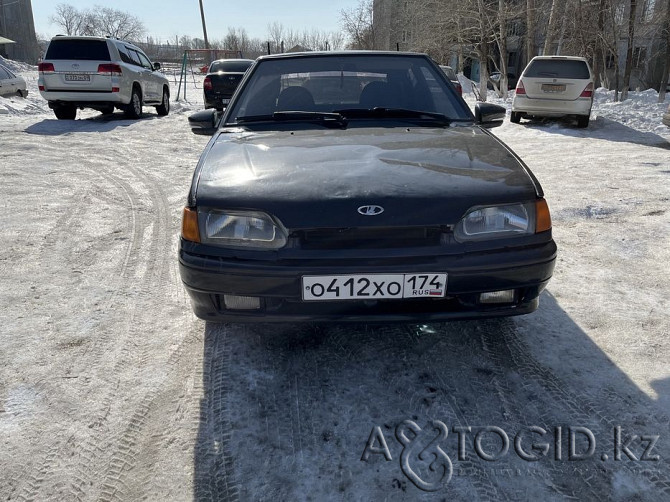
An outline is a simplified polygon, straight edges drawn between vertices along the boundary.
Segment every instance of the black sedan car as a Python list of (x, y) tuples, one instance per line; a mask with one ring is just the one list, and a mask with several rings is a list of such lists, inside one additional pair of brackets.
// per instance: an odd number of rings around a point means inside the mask
[(220, 119), (213, 109), (189, 117), (194, 132), (213, 135), (197, 164), (184, 212), (179, 250), (180, 274), (198, 318), (223, 321), (428, 321), (526, 314), (537, 308), (539, 295), (552, 276), (556, 255), (549, 212), (540, 184), (520, 159), (487, 129), (502, 123), (505, 110), (497, 105), (478, 103), (474, 115), (429, 56), (407, 52), (354, 52), (275, 55), (260, 58), (244, 78), (235, 97)]
[(220, 59), (212, 62), (209, 67), (203, 83), (203, 95), (205, 108), (215, 108), (221, 111), (226, 107), (248, 68), (253, 64), (253, 60), (243, 59)]

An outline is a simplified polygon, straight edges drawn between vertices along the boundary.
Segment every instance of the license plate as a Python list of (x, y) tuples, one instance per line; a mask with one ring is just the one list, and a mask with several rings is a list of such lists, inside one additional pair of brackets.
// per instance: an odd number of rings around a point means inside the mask
[(420, 274), (379, 274), (357, 275), (302, 276), (302, 297), (304, 301), (380, 299), (429, 298), (442, 298), (446, 295), (447, 273), (422, 273)]
[(557, 93), (558, 92), (563, 92), (566, 90), (566, 86), (563, 84), (542, 84), (541, 89), (545, 92)]
[(86, 74), (65, 74), (65, 81), (90, 81), (90, 76)]

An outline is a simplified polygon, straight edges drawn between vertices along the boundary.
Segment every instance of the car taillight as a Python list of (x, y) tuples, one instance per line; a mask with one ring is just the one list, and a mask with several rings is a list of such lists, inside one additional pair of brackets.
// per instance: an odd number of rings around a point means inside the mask
[(522, 81), (520, 80), (519, 80), (516, 87), (516, 91), (515, 91), (517, 95), (525, 95), (526, 93), (524, 85)]
[(101, 64), (98, 66), (97, 73), (104, 75), (122, 75), (122, 70), (119, 64), (108, 63), (106, 64)]
[(50, 63), (39, 63), (38, 66), (38, 72), (43, 73), (51, 73), (55, 72), (54, 64)]
[(462, 96), (462, 87), (459, 83), (457, 86), (456, 84), (456, 88), (460, 96)]
[(212, 88), (212, 84), (211, 79), (210, 77), (206, 77), (204, 81), (204, 89), (207, 90), (211, 90)]
[(593, 83), (589, 83), (585, 89), (583, 91), (580, 96), (580, 98), (591, 98), (593, 95), (593, 90), (594, 86)]

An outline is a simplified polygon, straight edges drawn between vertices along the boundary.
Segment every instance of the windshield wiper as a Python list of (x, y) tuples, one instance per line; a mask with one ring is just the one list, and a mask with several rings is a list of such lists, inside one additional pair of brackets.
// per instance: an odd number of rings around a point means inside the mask
[(348, 122), (344, 116), (336, 112), (293, 111), (278, 111), (271, 114), (237, 117), (236, 120), (237, 123), (244, 123), (274, 121), (290, 121), (294, 120), (303, 121), (308, 121), (312, 122), (316, 121), (325, 125), (336, 124), (342, 127), (346, 127)]
[(430, 119), (431, 121), (440, 123), (447, 126), (453, 122), (470, 121), (470, 119), (452, 119), (441, 113), (416, 110), (397, 108), (374, 107), (370, 109), (356, 108), (337, 110), (335, 112), (351, 118), (405, 118)]

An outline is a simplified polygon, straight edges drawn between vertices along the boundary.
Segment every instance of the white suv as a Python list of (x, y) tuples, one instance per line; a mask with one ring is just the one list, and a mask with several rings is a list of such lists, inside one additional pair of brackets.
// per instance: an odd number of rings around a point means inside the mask
[(44, 59), (38, 66), (39, 73), (38, 84), (40, 93), (47, 101), (58, 119), (75, 119), (77, 108), (92, 108), (103, 113), (112, 113), (115, 108), (123, 109), (129, 118), (140, 118), (144, 104), (155, 106), (158, 114), (163, 116), (169, 114), (169, 81), (159, 70), (160, 64), (151, 62), (141, 49), (127, 42), (113, 38), (70, 36), (55, 36), (50, 42)]
[(593, 101), (594, 83), (593, 73), (586, 59), (580, 57), (558, 56), (539, 56), (533, 58), (524, 70), (517, 84), (515, 96), (512, 103), (511, 122), (519, 123), (521, 118), (529, 116), (546, 117), (576, 116), (578, 127), (584, 128), (588, 126)]

